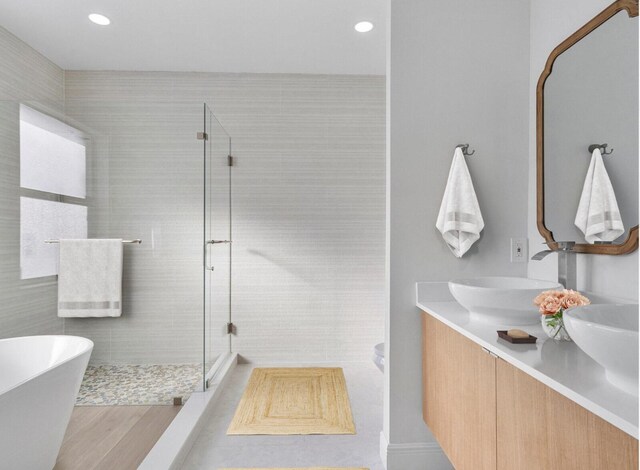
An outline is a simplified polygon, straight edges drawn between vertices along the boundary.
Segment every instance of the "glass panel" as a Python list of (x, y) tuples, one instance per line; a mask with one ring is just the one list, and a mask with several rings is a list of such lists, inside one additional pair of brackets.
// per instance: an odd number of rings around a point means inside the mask
[(58, 120), (34, 110), (24, 105), (20, 105), (20, 179), (22, 187), (52, 193), (81, 198), (86, 198), (86, 151), (82, 133)]
[(46, 244), (44, 240), (61, 238), (82, 239), (87, 238), (87, 207), (83, 206), (31, 198), (20, 197), (21, 215), (20, 219), (21, 237), (21, 278), (24, 279), (54, 275), (58, 274), (58, 254), (57, 245)]
[[(125, 245), (123, 277), (123, 316), (108, 322), (79, 318), (65, 320), (61, 333), (86, 337), (95, 343), (85, 381), (81, 387), (77, 403), (83, 405), (168, 405), (177, 397), (187, 398), (193, 390), (203, 390), (204, 376), (220, 353), (230, 350), (225, 328), (229, 317), (229, 244), (217, 244), (208, 250), (216, 270), (208, 280), (214, 288), (208, 298), (215, 307), (203, 321), (202, 290), (203, 182), (203, 154), (194, 133), (203, 130), (202, 105), (178, 107), (173, 103), (157, 105), (150, 114), (148, 101), (113, 100), (110, 94), (103, 99), (75, 102), (70, 114), (63, 114), (46, 103), (27, 103), (31, 109), (41, 110), (80, 131), (86, 139), (86, 203), (53, 194), (20, 187), (20, 102), (0, 100), (0, 182), (13, 189), (16, 199), (0, 198), (4, 213), (0, 229), (6, 236), (0, 238), (0, 248), (18, 248), (18, 239), (13, 243), (11, 232), (20, 226), (20, 209), (24, 216), (21, 238), (22, 269), (26, 277), (57, 274), (58, 245), (44, 244), (45, 239), (74, 238), (142, 238), (142, 245)], [(207, 206), (209, 238), (229, 239), (229, 169), (226, 165), (229, 139), (212, 117), (207, 128), (212, 140), (207, 140)], [(6, 292), (11, 293), (23, 288), (45, 289), (47, 297), (56, 284), (19, 280), (21, 268), (17, 259), (8, 263)], [(47, 334), (60, 327), (57, 319), (53, 327), (43, 321), (41, 329), (32, 329), (28, 333)], [(68, 218), (69, 212), (80, 211), (83, 227), (75, 227)], [(219, 232), (218, 215), (224, 228)], [(16, 205), (18, 193), (23, 199)]]
[(227, 333), (227, 324), (231, 322), (231, 168), (228, 163), (231, 141), (230, 137), (209, 108), (205, 104), (205, 127), (207, 135), (204, 164), (205, 172), (205, 199), (204, 203), (205, 239), (205, 271), (204, 278), (205, 336), (204, 340), (205, 346), (205, 374), (208, 374), (221, 354), (230, 351), (230, 337)]

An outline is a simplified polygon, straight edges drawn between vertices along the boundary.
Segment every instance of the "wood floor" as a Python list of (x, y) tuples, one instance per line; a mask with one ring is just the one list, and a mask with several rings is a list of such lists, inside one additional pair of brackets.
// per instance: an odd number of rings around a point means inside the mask
[(136, 469), (153, 446), (180, 410), (181, 406), (83, 406), (75, 408), (54, 470), (111, 470), (116, 469), (121, 470)]

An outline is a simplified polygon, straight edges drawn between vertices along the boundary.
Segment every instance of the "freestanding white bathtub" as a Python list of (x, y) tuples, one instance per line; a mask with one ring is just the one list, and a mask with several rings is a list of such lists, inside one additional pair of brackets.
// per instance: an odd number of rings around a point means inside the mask
[(86, 338), (70, 336), (32, 336), (12, 338), (0, 340), (0, 469), (47, 470), (54, 467), (94, 343)]

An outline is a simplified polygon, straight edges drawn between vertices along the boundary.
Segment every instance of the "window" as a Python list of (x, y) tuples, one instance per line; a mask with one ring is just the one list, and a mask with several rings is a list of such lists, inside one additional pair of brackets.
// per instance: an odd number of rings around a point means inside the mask
[(82, 132), (52, 117), (39, 112), (24, 105), (20, 105), (20, 177), (21, 195), (20, 199), (21, 221), (21, 278), (26, 279), (54, 275), (58, 273), (56, 245), (46, 244), (44, 240), (66, 238), (87, 238), (86, 173), (86, 149)]

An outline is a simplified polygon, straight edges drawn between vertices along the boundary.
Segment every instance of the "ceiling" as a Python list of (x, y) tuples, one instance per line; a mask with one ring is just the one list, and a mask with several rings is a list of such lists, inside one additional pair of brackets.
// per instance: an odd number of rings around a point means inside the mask
[[(311, 73), (342, 74), (385, 74), (386, 0), (1, 0), (0, 5), (0, 24), (64, 69), (75, 70), (195, 71), (216, 72)], [(111, 26), (103, 27), (91, 23), (86, 17), (91, 13), (101, 13), (111, 19)], [(370, 33), (357, 33), (352, 26), (363, 20), (372, 21), (376, 27)]]

